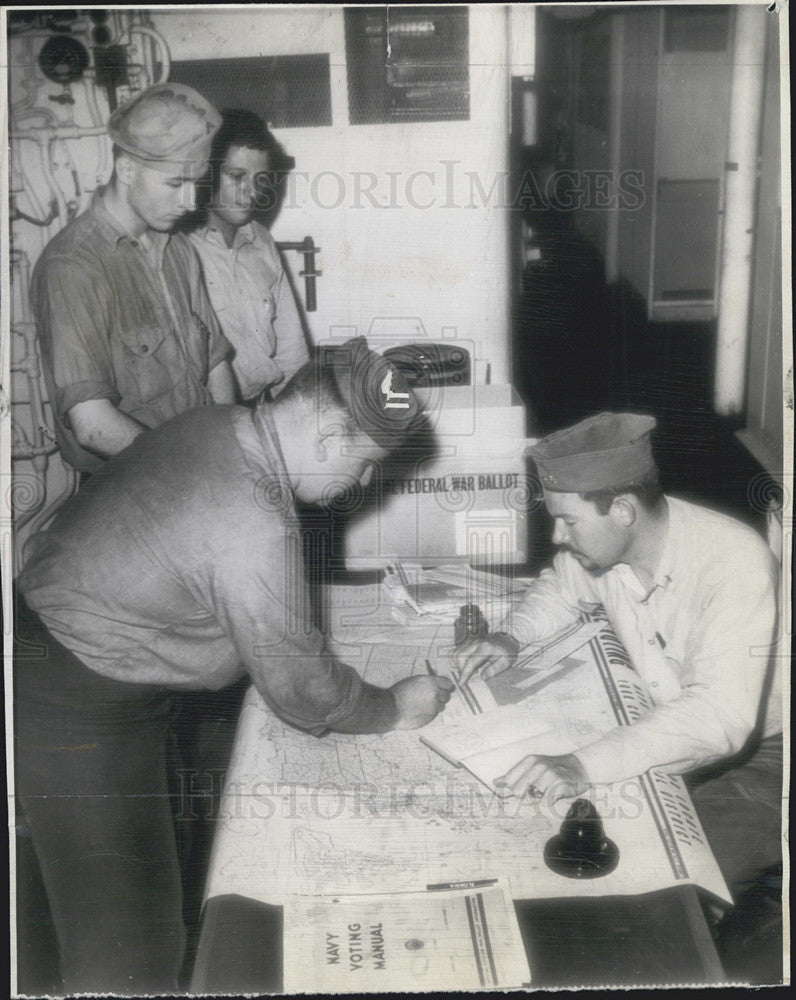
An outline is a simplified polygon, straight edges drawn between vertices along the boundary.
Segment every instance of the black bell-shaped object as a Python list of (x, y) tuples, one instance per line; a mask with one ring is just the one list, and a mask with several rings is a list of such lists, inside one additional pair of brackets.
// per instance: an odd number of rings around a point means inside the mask
[(605, 836), (602, 820), (591, 802), (584, 799), (577, 799), (572, 804), (558, 834), (547, 842), (544, 852), (545, 863), (555, 872), (569, 878), (590, 879), (607, 875), (617, 867), (620, 853), (614, 842)]

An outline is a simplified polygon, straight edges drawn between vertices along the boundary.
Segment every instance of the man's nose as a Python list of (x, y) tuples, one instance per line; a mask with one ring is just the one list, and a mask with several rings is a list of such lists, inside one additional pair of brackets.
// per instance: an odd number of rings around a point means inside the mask
[(553, 538), (553, 543), (556, 545), (562, 545), (567, 541), (568, 535), (566, 527), (563, 523), (557, 521), (554, 523)]
[(182, 207), (188, 212), (193, 211), (196, 207), (196, 186), (194, 182), (188, 182), (183, 185), (182, 192)]
[(255, 187), (250, 179), (247, 179), (241, 182), (240, 192), (242, 200), (250, 203), (254, 201), (255, 193)]

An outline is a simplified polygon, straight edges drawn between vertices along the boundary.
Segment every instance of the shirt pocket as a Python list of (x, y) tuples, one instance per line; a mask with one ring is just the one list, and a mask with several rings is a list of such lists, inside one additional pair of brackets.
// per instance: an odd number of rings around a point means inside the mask
[(128, 394), (140, 404), (152, 402), (171, 391), (173, 387), (170, 359), (167, 355), (166, 335), (163, 330), (157, 327), (140, 327), (134, 330), (125, 331), (121, 334), (123, 363), (128, 383)]

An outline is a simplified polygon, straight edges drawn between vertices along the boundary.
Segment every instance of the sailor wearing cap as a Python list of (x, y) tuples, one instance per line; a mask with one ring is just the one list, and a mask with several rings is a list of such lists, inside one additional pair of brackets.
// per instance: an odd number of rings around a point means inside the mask
[(108, 457), (125, 448), (137, 435), (192, 406), (233, 401), (232, 375), (227, 358), (231, 348), (222, 333), (207, 296), (196, 254), (187, 244), (168, 238), (175, 221), (195, 206), (195, 183), (206, 169), (212, 140), (221, 118), (208, 102), (188, 86), (164, 83), (149, 88), (111, 114), (107, 131), (113, 143), (114, 169), (107, 187), (95, 193), (88, 210), (70, 223), (46, 247), (35, 268), (30, 292), (41, 348), (44, 372), (62, 458), (81, 472), (98, 472)]
[[(59, 930), (63, 973), (68, 993), (170, 993), (176, 990), (183, 948), (178, 866), (166, 781), (165, 740), (174, 690), (216, 690), (248, 675), (272, 710), (309, 734), (382, 732), (425, 725), (444, 707), (453, 686), (449, 679), (424, 675), (405, 678), (386, 690), (369, 684), (328, 650), (308, 608), (295, 499), (317, 504), (365, 481), (378, 461), (419, 429), (422, 419), (417, 398), (388, 363), (359, 338), (323, 351), (299, 370), (275, 402), (256, 407), (199, 407), (169, 420), (113, 458), (61, 510), (47, 532), (35, 537), (34, 555), (18, 578), (17, 634), (16, 734), (17, 792), (32, 834)], [(404, 405), (390, 408), (389, 392)]]
[[(656, 420), (641, 414), (602, 413), (543, 439), (530, 449), (554, 524), (553, 540), (559, 549), (551, 568), (544, 570), (497, 632), (459, 655), (462, 681), (479, 669), (488, 677), (512, 664), (520, 648), (545, 640), (577, 620), (581, 612), (602, 605), (650, 694), (654, 708), (632, 726), (618, 728), (575, 753), (559, 757), (528, 756), (501, 779), (507, 794), (549, 793), (553, 799), (580, 794), (593, 784), (618, 782), (657, 767), (672, 774), (688, 774), (702, 822), (730, 889), (739, 893), (759, 871), (780, 860), (780, 804), (782, 773), (781, 659), (773, 655), (778, 573), (773, 556), (756, 532), (729, 517), (662, 493), (649, 439)], [(703, 780), (708, 766), (714, 767), (710, 780)]]

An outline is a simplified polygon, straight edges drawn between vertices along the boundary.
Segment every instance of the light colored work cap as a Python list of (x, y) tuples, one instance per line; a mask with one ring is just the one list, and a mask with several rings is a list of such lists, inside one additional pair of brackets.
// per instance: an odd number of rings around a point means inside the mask
[(636, 481), (656, 468), (651, 448), (650, 433), (657, 423), (653, 417), (641, 414), (604, 412), (544, 438), (527, 450), (526, 454), (535, 460), (542, 484), (545, 489), (558, 492), (586, 492), (628, 484)]
[(221, 117), (214, 107), (192, 88), (175, 82), (153, 85), (113, 112), (108, 123), (108, 133), (113, 143), (150, 167), (165, 172), (170, 172), (177, 168), (199, 177), (206, 169), (213, 137), (220, 127)]

